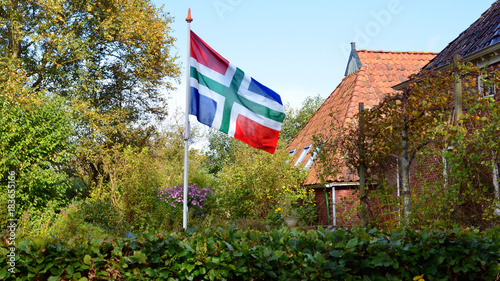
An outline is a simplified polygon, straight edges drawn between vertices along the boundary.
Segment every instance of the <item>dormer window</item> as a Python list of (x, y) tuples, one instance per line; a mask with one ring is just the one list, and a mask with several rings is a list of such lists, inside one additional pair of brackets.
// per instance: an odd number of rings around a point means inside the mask
[(303, 151), (301, 153), (299, 157), (294, 165), (294, 166), (298, 166), (296, 165), (300, 164), (307, 154), (307, 153), (311, 147), (311, 145), (306, 145), (308, 146), (305, 146)]
[(491, 85), (487, 85), (489, 84), (486, 79), (486, 82), (482, 76), (478, 76), (478, 91), (480, 96), (483, 97), (492, 97), (495, 95), (496, 91), (496, 86), (494, 83)]
[[(293, 156), (294, 152), (295, 154), (296, 149), (293, 149), (289, 151), (289, 155), (290, 157)], [(287, 163), (289, 162), (289, 159), (288, 159), (284, 162)]]
[(309, 158), (304, 167), (307, 171), (313, 163), (319, 152), (319, 150), (320, 149), (316, 148), (312, 156)]

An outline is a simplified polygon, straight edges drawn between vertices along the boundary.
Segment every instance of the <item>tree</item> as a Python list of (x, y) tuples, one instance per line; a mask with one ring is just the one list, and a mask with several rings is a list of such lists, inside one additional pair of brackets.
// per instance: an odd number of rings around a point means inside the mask
[(446, 189), (451, 193), (450, 199), (454, 221), (458, 224), (465, 226), (473, 226), (490, 227), (499, 222), (500, 210), (500, 196), (498, 162), (500, 154), (500, 143), (498, 137), (500, 129), (500, 106), (498, 98), (498, 92), (500, 72), (497, 68), (490, 68), (478, 69), (469, 65), (459, 65), (462, 74), (460, 80), (463, 87), (463, 103), (464, 113), (458, 117), (456, 122), (437, 128), (446, 131), (450, 136), (447, 142), (447, 149), (443, 152), (443, 156), (447, 163)]
[(319, 95), (312, 97), (308, 97), (302, 102), (302, 106), (298, 109), (291, 108), (288, 104), (286, 114), (280, 133), (280, 139), (286, 144), (290, 143), (300, 130), (302, 129), (312, 116), (324, 102), (324, 98)]
[(176, 77), (179, 73), (179, 69), (170, 53), (174, 39), (169, 36), (171, 19), (153, 6), (149, 1), (119, 1), (115, 0), (93, 1), (26, 1), (4, 0), (1, 7), (0, 19), (2, 23), (0, 52), (4, 58), (20, 59), (22, 68), (26, 70), (29, 81), (27, 87), (36, 90), (44, 89), (65, 97), (76, 98), (100, 112), (121, 111), (123, 121), (140, 121), (149, 113), (163, 118), (166, 113), (164, 108), (165, 100), (158, 92), (162, 86), (172, 90), (172, 85), (167, 81), (163, 81), (165, 77)]
[(205, 154), (206, 158), (205, 162), (208, 172), (215, 175), (222, 170), (225, 165), (234, 163), (236, 157), (235, 153), (239, 146), (244, 145), (238, 140), (231, 137), (226, 134), (219, 131), (213, 129), (209, 129), (208, 134), (208, 150)]
[(34, 91), (43, 91), (65, 98), (67, 105), (71, 104), (78, 115), (79, 121), (75, 136), (79, 142), (79, 165), (94, 184), (97, 180), (101, 163), (97, 162), (100, 151), (116, 144), (143, 146), (147, 140), (155, 131), (151, 121), (164, 118), (166, 114), (166, 99), (160, 92), (162, 88), (169, 90), (173, 89), (172, 83), (164, 78), (178, 79), (179, 69), (171, 52), (175, 39), (171, 37), (169, 24), (173, 20), (146, 0), (118, 1), (120, 0), (66, 1), (2, 0), (0, 7), (0, 57), (25, 71), (27, 78), (25, 86)]
[(401, 194), (403, 202), (403, 216), (408, 224), (411, 211), (410, 167), (418, 152), (431, 143), (438, 144), (443, 142), (444, 135), (440, 135), (434, 128), (449, 116), (453, 94), (453, 76), (448, 73), (443, 75), (439, 73), (437, 76), (430, 74), (424, 74), (411, 80), (409, 87), (400, 92), (388, 96), (376, 107), (372, 110), (368, 111), (364, 119), (366, 123), (364, 127), (366, 132), (364, 137), (371, 148), (372, 159), (360, 159), (365, 163), (383, 163), (383, 157), (394, 156), (397, 160), (401, 184)]
[[(68, 163), (71, 149), (70, 137), (74, 129), (71, 112), (66, 106), (62, 98), (48, 94), (44, 91), (34, 92), (22, 85), (27, 81), (24, 73), (8, 62), (2, 60), (0, 67), (3, 70), (0, 75), (0, 184), (5, 187), (10, 180), (14, 187), (14, 196), (16, 211), (18, 215), (24, 210), (38, 212), (46, 208), (50, 201), (56, 201), (56, 205), (61, 206), (68, 200), (67, 193), (71, 188), (68, 184), (68, 178), (64, 170)], [(0, 199), (7, 204), (7, 189), (2, 189)], [(12, 173), (13, 179), (7, 179)]]
[[(353, 117), (353, 122), (345, 124), (339, 124), (335, 119), (332, 125), (333, 136), (315, 136), (317, 140), (327, 140), (318, 156), (322, 177), (326, 181), (339, 174), (347, 172), (356, 173), (362, 164), (366, 167), (370, 176), (381, 182), (387, 175), (388, 170), (393, 172), (396, 167), (401, 180), (403, 204), (403, 216), (408, 223), (411, 209), (410, 167), (417, 154), (430, 143), (442, 144), (443, 136), (433, 129), (449, 115), (451, 106), (450, 102), (453, 98), (452, 77), (447, 73), (442, 75), (426, 74), (414, 78), (405, 90), (387, 95), (378, 106), (363, 112), (363, 131), (360, 132), (358, 124), (359, 116)], [(362, 158), (360, 148), (363, 148)]]

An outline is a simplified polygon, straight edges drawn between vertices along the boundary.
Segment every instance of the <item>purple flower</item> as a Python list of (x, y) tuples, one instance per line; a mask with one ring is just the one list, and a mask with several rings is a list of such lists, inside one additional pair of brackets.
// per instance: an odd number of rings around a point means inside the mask
[[(176, 208), (183, 205), (183, 185), (176, 185), (178, 186), (171, 187), (164, 189), (158, 191), (157, 196), (159, 200), (166, 203), (175, 209)], [(209, 188), (203, 188), (201, 189), (195, 184), (188, 186), (188, 205), (195, 206), (201, 210), (209, 194), (213, 194), (213, 191)], [(204, 216), (203, 212), (200, 213)], [(180, 202), (182, 204), (176, 204)], [(174, 210), (172, 213), (176, 212)]]

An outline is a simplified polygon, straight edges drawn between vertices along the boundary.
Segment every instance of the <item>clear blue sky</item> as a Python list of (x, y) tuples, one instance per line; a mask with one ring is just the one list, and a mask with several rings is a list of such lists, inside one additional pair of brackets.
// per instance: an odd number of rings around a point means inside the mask
[[(177, 38), (176, 45), (183, 71), (182, 79), (184, 83), (187, 48), (187, 25), (185, 21), (188, 8), (191, 8), (193, 20), (190, 28), (224, 57), (263, 84), (280, 94), (284, 103), (298, 108), (306, 97), (319, 94), (326, 98), (340, 82), (344, 75), (351, 42), (356, 42), (357, 49), (396, 51), (414, 51), (439, 52), (485, 12), (494, 1), (490, 0), (459, 1), (453, 0), (355, 0), (347, 1), (325, 0), (298, 1), (294, 0), (153, 0), (154, 5), (161, 6), (174, 17), (173, 36)], [(171, 95), (170, 106), (184, 107), (185, 85), (181, 84)]]

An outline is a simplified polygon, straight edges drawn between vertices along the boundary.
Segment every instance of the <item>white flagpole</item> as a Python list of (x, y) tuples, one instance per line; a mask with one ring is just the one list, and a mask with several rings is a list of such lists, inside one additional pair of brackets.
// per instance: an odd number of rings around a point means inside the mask
[(188, 157), (189, 149), (190, 130), (189, 121), (190, 95), (190, 38), (190, 24), (193, 20), (191, 17), (191, 12), (189, 7), (188, 11), (188, 15), (186, 19), (188, 30), (187, 36), (188, 38), (187, 53), (186, 76), (186, 96), (185, 119), (185, 125), (184, 138), (185, 144), (184, 167), (184, 177), (183, 200), (183, 229), (187, 231), (188, 213), (188, 178), (189, 170), (188, 166), (189, 156)]

